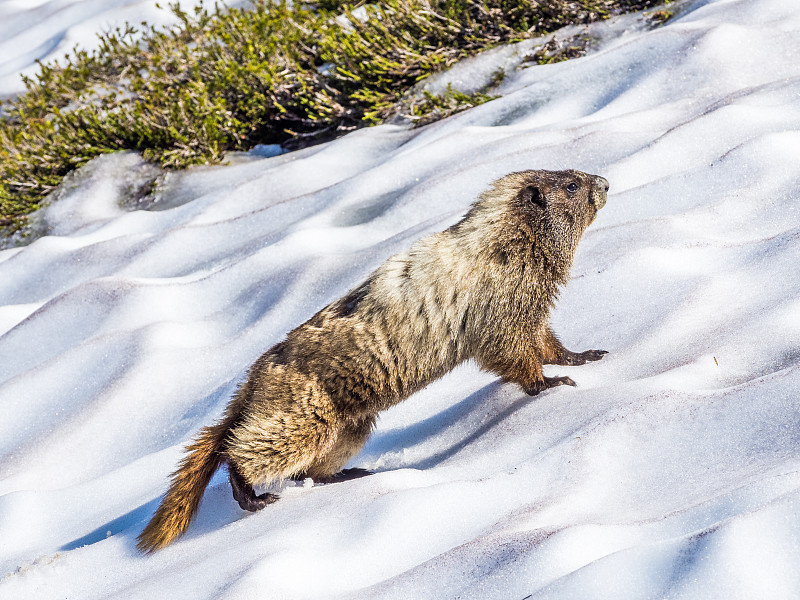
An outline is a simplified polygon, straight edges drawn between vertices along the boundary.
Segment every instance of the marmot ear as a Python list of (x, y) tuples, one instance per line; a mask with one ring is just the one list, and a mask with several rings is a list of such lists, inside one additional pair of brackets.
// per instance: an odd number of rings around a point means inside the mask
[(530, 184), (523, 189), (521, 193), (521, 198), (523, 202), (543, 208), (545, 205), (545, 199), (536, 185)]

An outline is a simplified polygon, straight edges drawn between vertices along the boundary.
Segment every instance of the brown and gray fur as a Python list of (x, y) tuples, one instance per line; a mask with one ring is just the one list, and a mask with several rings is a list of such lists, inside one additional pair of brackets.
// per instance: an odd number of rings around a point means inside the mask
[(569, 352), (558, 340), (548, 324), (549, 313), (568, 274), (580, 238), (606, 200), (607, 180), (577, 171), (526, 171), (506, 175), (480, 196), (462, 220), (445, 231), (427, 237), (387, 261), (347, 295), (322, 309), (258, 359), (219, 423), (203, 429), (176, 471), (167, 495), (138, 540), (141, 551), (161, 549), (185, 531), (216, 468), (227, 462), (234, 496), (243, 508), (254, 511), (278, 499), (274, 494), (256, 495), (252, 487), (285, 478), (311, 477), (316, 480), (331, 481), (367, 474), (362, 470), (339, 471), (359, 451), (373, 428), (378, 413), (401, 401), (468, 359), (533, 395), (556, 385), (576, 385), (569, 377), (544, 377), (541, 364), (575, 365), (602, 358), (604, 351)]

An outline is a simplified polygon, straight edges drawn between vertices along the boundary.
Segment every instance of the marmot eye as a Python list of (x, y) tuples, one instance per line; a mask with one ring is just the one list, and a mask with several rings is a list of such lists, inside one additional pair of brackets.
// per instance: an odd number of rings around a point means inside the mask
[(574, 193), (578, 191), (579, 187), (577, 183), (573, 182), (570, 182), (566, 187), (567, 191), (571, 193)]

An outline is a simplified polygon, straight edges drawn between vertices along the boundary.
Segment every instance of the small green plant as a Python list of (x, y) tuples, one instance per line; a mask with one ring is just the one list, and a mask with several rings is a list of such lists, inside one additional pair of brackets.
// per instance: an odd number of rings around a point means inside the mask
[(446, 91), (441, 94), (434, 94), (426, 90), (421, 91), (422, 96), (409, 103), (405, 110), (401, 110), (400, 114), (412, 122), (413, 126), (418, 127), (447, 117), (451, 115), (484, 103), (496, 98), (496, 97), (480, 91), (471, 94), (463, 93), (452, 88), (452, 84), (448, 84)]
[(658, 10), (651, 13), (649, 15), (650, 20), (653, 26), (659, 26), (663, 25), (668, 21), (674, 17), (674, 12), (666, 9), (661, 9), (663, 10)]
[(576, 35), (559, 41), (554, 35), (547, 42), (542, 45), (537, 47), (535, 51), (524, 58), (526, 62), (532, 62), (538, 65), (551, 64), (581, 57), (587, 53), (591, 40), (588, 36), (582, 35)]
[[(78, 49), (61, 63), (42, 64), (37, 76), (25, 80), (26, 93), (4, 105), (0, 126), (0, 225), (16, 229), (70, 171), (100, 154), (125, 149), (139, 151), (146, 159), (171, 169), (220, 161), (227, 150), (246, 150), (257, 144), (280, 144), (290, 149), (330, 139), (354, 128), (382, 122), (398, 113), (400, 102), (419, 81), (465, 57), (495, 45), (553, 31), (567, 24), (589, 23), (616, 13), (656, 6), (656, 0), (390, 0), (356, 5), (337, 0), (319, 0), (305, 4), (281, 0), (255, 0), (249, 9), (197, 8), (190, 13), (171, 5), (178, 24), (163, 30), (145, 26), (141, 32), (129, 26), (101, 35), (99, 50), (88, 52)], [(487, 93), (463, 94), (451, 89), (441, 96), (427, 95), (413, 109), (416, 122), (426, 122), (492, 99)]]

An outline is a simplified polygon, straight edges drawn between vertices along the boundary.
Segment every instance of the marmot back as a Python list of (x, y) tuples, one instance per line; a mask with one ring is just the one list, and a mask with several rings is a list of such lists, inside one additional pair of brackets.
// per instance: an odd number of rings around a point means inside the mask
[(259, 358), (218, 424), (205, 428), (181, 464), (160, 507), (138, 539), (143, 552), (162, 548), (186, 530), (212, 474), (222, 462), (227, 462), (234, 497), (245, 510), (257, 510), (278, 499), (275, 494), (256, 495), (252, 487), (279, 479), (310, 477), (320, 482), (337, 481), (369, 474), (361, 469), (340, 470), (364, 444), (380, 411), (396, 404), (469, 358), (532, 395), (558, 385), (576, 385), (569, 377), (544, 377), (541, 364), (576, 365), (601, 358), (605, 351), (570, 352), (561, 344), (549, 326), (549, 312), (568, 276), (579, 239), (606, 201), (608, 182), (601, 177), (573, 171), (524, 171), (504, 176), (479, 197), (462, 220), (445, 231), (420, 239), (407, 251), (393, 256), (344, 297), (328, 305)]

